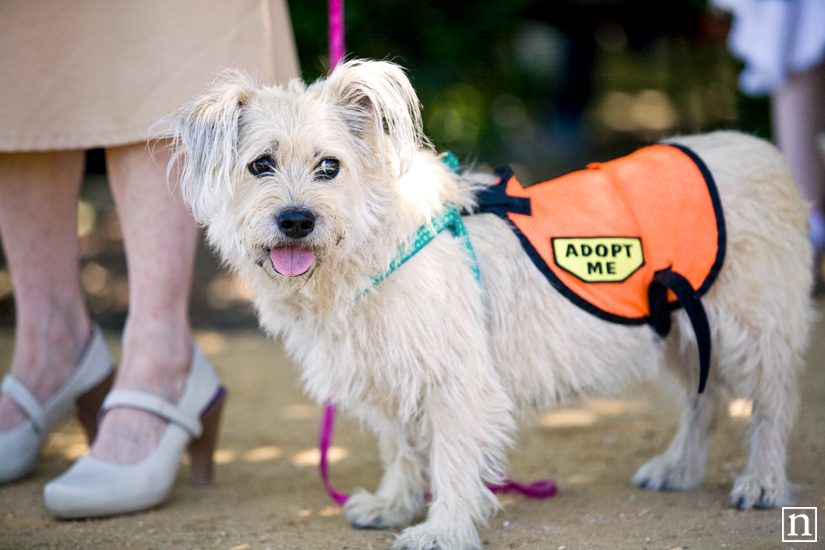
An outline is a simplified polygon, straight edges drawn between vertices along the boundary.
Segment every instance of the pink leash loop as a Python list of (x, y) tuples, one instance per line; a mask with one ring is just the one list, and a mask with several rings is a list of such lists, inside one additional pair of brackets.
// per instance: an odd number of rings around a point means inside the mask
[[(319, 470), (325, 490), (333, 500), (342, 505), (347, 501), (348, 496), (334, 489), (329, 479), (328, 452), (332, 442), (332, 435), (334, 430), (335, 408), (334, 404), (329, 399), (325, 404), (319, 444), (320, 456)], [(553, 480), (540, 480), (527, 484), (507, 479), (504, 485), (492, 485), (487, 487), (494, 493), (503, 493), (516, 492), (531, 498), (548, 498), (554, 496), (557, 492), (557, 486)]]
[(557, 494), (558, 490), (554, 481), (550, 479), (540, 480), (527, 484), (508, 479), (504, 485), (488, 485), (488, 489), (494, 493), (503, 493), (516, 492), (530, 498), (541, 499), (552, 497)]

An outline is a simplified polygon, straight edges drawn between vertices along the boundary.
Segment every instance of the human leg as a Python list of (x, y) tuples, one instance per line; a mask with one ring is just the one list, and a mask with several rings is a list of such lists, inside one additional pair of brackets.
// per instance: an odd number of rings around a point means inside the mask
[[(123, 234), (129, 278), (129, 312), (123, 336), (123, 352), (115, 388), (143, 390), (163, 398), (172, 403), (177, 403), (188, 374), (193, 342), (188, 316), (189, 296), (198, 230), (188, 210), (175, 193), (176, 188), (166, 184), (166, 169), (170, 156), (163, 144), (139, 144), (107, 149), (107, 171)], [(136, 463), (151, 453), (167, 425), (166, 421), (148, 412), (130, 408), (115, 408), (104, 416), (91, 454), (100, 459), (123, 464)]]
[[(0, 154), (0, 234), (11, 274), (16, 311), (15, 345), (11, 363), (11, 373), (23, 383), (42, 404), (66, 379), (79, 359), (90, 336), (91, 326), (80, 284), (78, 269), (77, 206), (84, 164), (84, 154), (81, 150), (41, 153)], [(4, 395), (0, 399), (0, 432), (12, 429), (27, 417), (15, 401)]]
[(208, 483), (211, 477), (212, 455), (224, 392), (211, 364), (194, 346), (187, 310), (198, 228), (183, 204), (166, 186), (166, 167), (171, 156), (161, 143), (155, 146), (135, 145), (107, 150), (107, 169), (124, 239), (130, 283), (129, 312), (123, 336), (123, 352), (115, 387), (103, 404), (107, 409), (89, 455), (80, 458), (68, 471), (45, 486), (44, 499), (54, 517), (69, 518), (105, 516), (137, 511), (162, 503), (171, 494), (181, 454), (189, 447), (194, 483)]
[(825, 129), (825, 62), (803, 73), (790, 75), (786, 84), (772, 96), (772, 118), (777, 144), (790, 163), (792, 170), (804, 197), (811, 205), (811, 241), (819, 251), (825, 250), (825, 215), (823, 211), (825, 195), (825, 164), (817, 145), (817, 134)]
[(0, 483), (17, 480), (35, 469), (44, 439), (59, 422), (75, 411), (84, 425), (90, 442), (95, 438), (97, 414), (102, 400), (111, 383), (112, 361), (99, 330), (92, 331), (78, 277), (77, 203), (84, 159), (82, 151), (69, 151), (31, 154), (0, 154), (0, 228), (14, 285), (17, 320), (11, 372), (3, 378), (0, 400)]

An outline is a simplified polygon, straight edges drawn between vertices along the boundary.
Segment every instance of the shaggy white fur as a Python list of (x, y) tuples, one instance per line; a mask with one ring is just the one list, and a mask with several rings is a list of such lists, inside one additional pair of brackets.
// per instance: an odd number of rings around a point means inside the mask
[[(257, 88), (249, 78), (234, 73), (180, 110), (173, 119), (183, 195), (226, 264), (252, 283), (262, 327), (281, 339), (301, 369), (307, 392), (320, 404), (332, 397), (342, 410), (360, 418), (379, 435), (385, 473), (375, 494), (360, 490), (345, 505), (346, 516), (355, 526), (381, 528), (405, 527), (424, 510), (426, 490), (433, 494), (425, 522), (404, 529), (393, 546), (397, 549), (480, 549), (474, 522), (484, 522), (499, 504), (483, 482), (498, 482), (506, 470), (505, 457), (520, 412), (551, 408), (569, 396), (609, 389), (627, 381), (652, 377), (665, 365), (684, 383), (687, 404), (680, 428), (667, 451), (641, 467), (633, 481), (647, 489), (689, 489), (703, 478), (708, 430), (716, 413), (732, 394), (754, 400), (750, 457), (730, 496), (739, 508), (779, 506), (792, 500), (785, 471), (787, 442), (798, 404), (797, 380), (812, 318), (812, 251), (806, 237), (807, 211), (783, 158), (769, 143), (731, 131), (672, 139), (699, 154), (715, 177), (727, 227), (727, 257), (716, 282), (703, 298), (714, 346), (707, 391), (697, 396), (698, 374), (695, 337), (684, 310), (673, 313), (673, 331), (663, 340), (648, 326), (628, 326), (602, 321), (560, 295), (531, 262), (506, 222), (490, 213), (464, 217), (485, 284), (476, 283), (460, 242), (445, 231), (395, 273), (358, 299), (375, 274), (385, 271), (400, 245), (447, 204), (472, 210), (476, 191), (494, 182), (490, 175), (452, 173), (433, 153), (422, 133), (418, 99), (402, 69), (388, 62), (350, 61), (310, 86), (296, 80), (284, 88)], [(298, 254), (313, 261), (304, 273), (288, 277), (276, 271), (276, 251)]]

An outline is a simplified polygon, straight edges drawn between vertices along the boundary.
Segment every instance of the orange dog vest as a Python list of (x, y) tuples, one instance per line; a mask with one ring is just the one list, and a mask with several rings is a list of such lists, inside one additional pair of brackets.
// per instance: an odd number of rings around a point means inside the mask
[(700, 158), (686, 147), (672, 145), (654, 145), (639, 150), (628, 156), (605, 163), (595, 163), (582, 170), (525, 188), (517, 181), (509, 167), (499, 170), (500, 183), (479, 194), (479, 211), (494, 213), (508, 220), (530, 258), (556, 289), (579, 306), (605, 320), (626, 324), (651, 324), (659, 334), (666, 335), (670, 328), (670, 311), (684, 306), (696, 333), (700, 354), (700, 393), (704, 387), (709, 366), (710, 340), (707, 319), (700, 300), (710, 287), (721, 268), (725, 252), (724, 218), (713, 178)]

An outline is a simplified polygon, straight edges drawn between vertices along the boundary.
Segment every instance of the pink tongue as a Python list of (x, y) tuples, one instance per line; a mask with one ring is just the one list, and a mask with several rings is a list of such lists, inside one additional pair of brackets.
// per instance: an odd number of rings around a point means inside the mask
[(300, 275), (306, 272), (315, 260), (315, 256), (312, 249), (306, 248), (285, 246), (275, 248), (271, 251), (270, 256), (274, 269), (284, 276), (290, 277)]

